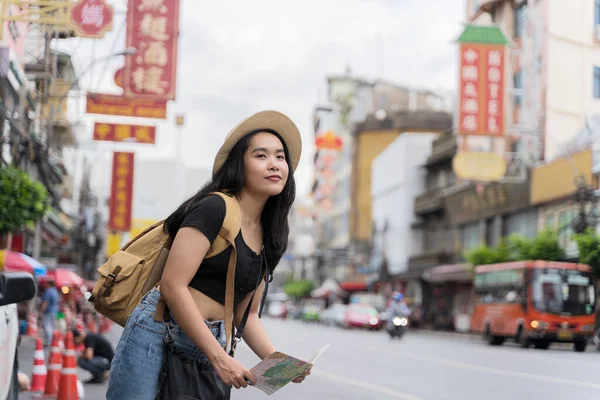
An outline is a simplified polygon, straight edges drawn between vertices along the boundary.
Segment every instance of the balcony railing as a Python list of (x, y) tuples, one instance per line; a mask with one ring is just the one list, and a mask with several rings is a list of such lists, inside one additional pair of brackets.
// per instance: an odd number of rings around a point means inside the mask
[(431, 155), (427, 160), (427, 165), (431, 165), (433, 164), (451, 159), (457, 152), (457, 147), (456, 136), (452, 134), (445, 134), (433, 141), (432, 147), (432, 151)]
[(414, 205), (414, 211), (417, 215), (421, 215), (429, 213), (440, 210), (443, 206), (442, 195), (441, 189), (433, 189), (426, 192), (415, 198)]

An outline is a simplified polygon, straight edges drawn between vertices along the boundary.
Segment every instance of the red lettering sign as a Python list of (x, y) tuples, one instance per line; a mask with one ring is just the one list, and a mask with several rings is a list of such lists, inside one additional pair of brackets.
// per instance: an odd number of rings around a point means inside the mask
[(113, 167), (112, 172), (111, 195), (109, 203), (110, 208), (108, 226), (110, 230), (117, 232), (123, 232), (131, 230), (132, 206), (133, 183), (134, 171), (134, 153), (130, 152), (113, 152)]
[(78, 36), (92, 38), (102, 38), (106, 32), (112, 30), (113, 16), (113, 7), (105, 3), (105, 0), (81, 0), (72, 6), (71, 11), (71, 22)]
[(176, 97), (177, 54), (179, 31), (179, 0), (128, 0), (127, 25), (126, 48), (136, 48), (138, 53), (132, 57), (127, 57), (124, 72), (124, 96), (129, 97), (152, 99), (172, 100)]

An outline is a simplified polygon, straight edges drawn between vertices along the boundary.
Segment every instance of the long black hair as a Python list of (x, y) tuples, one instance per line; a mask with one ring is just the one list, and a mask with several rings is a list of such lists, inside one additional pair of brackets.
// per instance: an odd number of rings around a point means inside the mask
[(170, 236), (174, 238), (188, 212), (201, 200), (214, 192), (223, 192), (236, 195), (241, 191), (245, 184), (244, 163), (244, 155), (248, 149), (253, 136), (260, 132), (270, 132), (279, 138), (283, 145), (287, 164), (290, 172), (286, 183), (281, 193), (277, 195), (269, 197), (262, 211), (261, 220), (263, 235), (263, 249), (271, 273), (287, 249), (289, 232), (288, 215), (295, 199), (296, 187), (287, 147), (280, 135), (273, 131), (265, 130), (259, 130), (248, 134), (238, 141), (230, 152), (225, 162), (212, 179), (193, 196), (180, 205), (165, 221), (164, 229)]

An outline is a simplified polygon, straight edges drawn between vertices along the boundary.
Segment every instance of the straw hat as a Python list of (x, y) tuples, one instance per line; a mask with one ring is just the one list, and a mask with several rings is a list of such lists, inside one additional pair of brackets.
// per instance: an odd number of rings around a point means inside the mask
[(290, 163), (292, 167), (292, 172), (296, 171), (301, 155), (302, 147), (301, 136), (297, 127), (291, 119), (285, 115), (277, 111), (265, 110), (252, 115), (239, 122), (228, 134), (223, 144), (216, 155), (214, 162), (212, 174), (213, 178), (225, 162), (230, 152), (237, 142), (249, 133), (262, 130), (272, 131), (277, 132), (284, 142), (288, 150), (290, 158)]

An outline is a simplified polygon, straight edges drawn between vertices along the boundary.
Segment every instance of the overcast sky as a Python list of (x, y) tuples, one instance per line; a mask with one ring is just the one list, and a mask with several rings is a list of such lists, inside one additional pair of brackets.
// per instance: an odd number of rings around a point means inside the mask
[[(288, 114), (301, 129), (305, 150), (297, 174), (300, 196), (308, 193), (312, 177), (313, 134), (311, 124), (313, 108), (325, 100), (327, 75), (344, 73), (346, 66), (350, 66), (354, 76), (369, 79), (379, 78), (414, 87), (454, 89), (456, 85), (457, 48), (455, 42), (461, 30), (464, 17), (464, 0), (273, 0), (229, 1), (181, 0), (181, 33), (179, 47), (178, 98), (169, 104), (169, 119), (165, 121), (121, 119), (112, 117), (78, 115), (84, 126), (79, 135), (82, 143), (90, 140), (92, 121), (125, 121), (147, 123), (158, 122), (159, 129), (157, 147), (135, 145), (136, 154), (145, 156), (170, 154), (175, 144), (174, 113), (186, 114), (186, 125), (183, 130), (182, 155), (188, 164), (210, 167), (215, 153), (229, 130), (242, 118), (262, 109), (276, 109)], [(125, 0), (111, 1), (118, 14), (115, 18), (113, 30), (101, 40), (71, 39), (60, 44), (63, 50), (74, 53), (75, 66), (80, 73), (93, 59), (124, 49), (124, 24)], [(113, 72), (123, 64), (123, 59), (114, 59), (107, 65), (98, 62), (92, 71), (82, 79), (84, 89), (116, 93), (120, 91), (113, 83)]]

